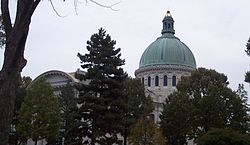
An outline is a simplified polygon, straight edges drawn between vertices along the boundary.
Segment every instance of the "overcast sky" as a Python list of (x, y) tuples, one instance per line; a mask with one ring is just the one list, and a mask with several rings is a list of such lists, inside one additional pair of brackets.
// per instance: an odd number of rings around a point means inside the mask
[[(244, 73), (250, 69), (250, 59), (244, 51), (246, 43), (250, 35), (250, 0), (151, 0), (123, 0), (113, 8), (119, 11), (114, 11), (100, 7), (92, 3), (86, 4), (83, 0), (77, 6), (77, 13), (76, 15), (72, 0), (67, 0), (67, 2), (57, 2), (53, 4), (60, 14), (67, 17), (62, 18), (57, 16), (50, 5), (49, 1), (42, 1), (35, 12), (32, 21), (26, 47), (25, 56), (28, 61), (27, 65), (24, 69), (22, 75), (31, 76), (33, 79), (40, 74), (49, 70), (59, 70), (67, 72), (72, 72), (80, 68), (80, 61), (76, 54), (79, 52), (83, 54), (86, 53), (86, 42), (92, 34), (97, 32), (100, 27), (103, 27), (117, 42), (116, 47), (121, 47), (122, 58), (126, 59), (126, 64), (124, 68), (130, 76), (134, 76), (134, 72), (138, 67), (140, 57), (148, 45), (154, 41), (161, 35), (162, 25), (162, 20), (169, 9), (175, 21), (175, 26), (176, 36), (190, 48), (194, 55), (198, 66), (213, 69), (219, 72), (227, 75), (232, 89), (236, 89), (238, 83), (244, 83)], [(120, 0), (99, 0), (99, 2), (107, 5), (118, 2)], [(2, 63), (4, 50), (0, 50), (0, 66)], [(246, 84), (245, 87), (250, 92), (250, 86)]]

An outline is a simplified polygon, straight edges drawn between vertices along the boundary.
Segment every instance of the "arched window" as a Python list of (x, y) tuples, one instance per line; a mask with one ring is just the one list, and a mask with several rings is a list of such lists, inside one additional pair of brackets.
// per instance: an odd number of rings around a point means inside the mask
[(167, 75), (164, 75), (163, 84), (163, 86), (167, 86), (168, 82), (168, 78)]
[(159, 77), (157, 76), (155, 76), (155, 86), (159, 86)]
[(141, 81), (144, 86), (144, 77), (143, 78), (142, 76)]
[(169, 22), (168, 24), (168, 28), (172, 27), (171, 26)]
[(148, 76), (148, 86), (151, 86), (151, 78), (152, 77)]
[(166, 21), (163, 27), (165, 30), (167, 27), (167, 23)]
[(172, 79), (172, 86), (176, 86), (176, 76), (173, 76)]

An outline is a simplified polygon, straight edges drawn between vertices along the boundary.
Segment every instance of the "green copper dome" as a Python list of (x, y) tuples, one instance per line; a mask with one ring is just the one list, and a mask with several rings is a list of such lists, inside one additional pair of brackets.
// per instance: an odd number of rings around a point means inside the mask
[(196, 62), (194, 56), (191, 51), (184, 43), (180, 41), (180, 39), (174, 36), (175, 32), (174, 27), (174, 21), (169, 11), (168, 11), (166, 16), (164, 17), (163, 22), (162, 36), (160, 37), (155, 41), (148, 46), (142, 55), (140, 61), (139, 68), (146, 67), (146, 66), (163, 65), (178, 65), (190, 67), (195, 69), (196, 67)]

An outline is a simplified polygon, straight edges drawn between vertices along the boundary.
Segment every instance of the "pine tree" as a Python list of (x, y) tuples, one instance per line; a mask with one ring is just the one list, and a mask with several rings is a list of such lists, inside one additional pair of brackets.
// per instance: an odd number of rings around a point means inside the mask
[(97, 33), (92, 35), (89, 41), (87, 41), (87, 49), (89, 53), (84, 55), (78, 54), (82, 64), (81, 67), (88, 70), (82, 79), (89, 80), (88, 84), (82, 86), (80, 90), (80, 94), (78, 102), (80, 105), (79, 111), (81, 116), (84, 121), (81, 127), (83, 136), (89, 138), (84, 142), (93, 145), (97, 143), (104, 145), (110, 145), (118, 141), (117, 134), (119, 131), (119, 123), (122, 118), (122, 96), (121, 92), (122, 88), (122, 82), (127, 76), (121, 67), (125, 61), (121, 57), (120, 48), (116, 49), (115, 47), (116, 41), (112, 40), (111, 39), (110, 35), (107, 35), (105, 30), (101, 28)]

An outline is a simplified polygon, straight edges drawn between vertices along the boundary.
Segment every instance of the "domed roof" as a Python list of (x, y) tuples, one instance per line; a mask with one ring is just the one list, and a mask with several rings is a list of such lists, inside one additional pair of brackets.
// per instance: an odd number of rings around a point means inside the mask
[(175, 31), (174, 28), (174, 21), (169, 11), (168, 11), (166, 16), (164, 17), (163, 22), (162, 36), (160, 37), (155, 41), (148, 46), (142, 55), (140, 61), (139, 68), (156, 65), (179, 65), (194, 68), (195, 70), (196, 66), (196, 62), (193, 54), (189, 48), (182, 42), (181, 43), (180, 39), (174, 36)]

